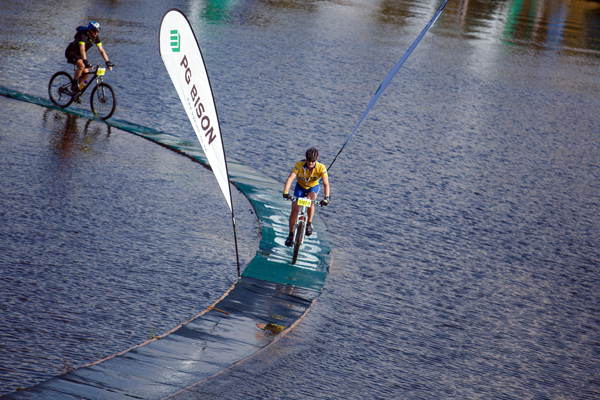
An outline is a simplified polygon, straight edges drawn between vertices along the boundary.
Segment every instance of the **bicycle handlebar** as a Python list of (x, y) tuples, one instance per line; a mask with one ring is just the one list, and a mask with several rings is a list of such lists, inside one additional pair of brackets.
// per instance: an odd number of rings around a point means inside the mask
[(111, 67), (104, 65), (97, 64), (99, 65), (92, 65), (89, 67), (87, 67), (83, 68), (89, 71), (86, 73), (93, 73), (97, 72), (99, 68), (105, 68), (106, 70), (110, 70), (110, 68), (114, 68), (116, 66), (114, 65), (109, 66)]
[[(311, 202), (316, 204), (317, 205), (323, 207), (323, 206), (320, 201), (312, 200), (305, 197), (302, 197), (302, 199), (310, 200)], [(292, 196), (287, 198), (286, 199), (286, 200), (291, 201), (297, 201), (299, 198)]]

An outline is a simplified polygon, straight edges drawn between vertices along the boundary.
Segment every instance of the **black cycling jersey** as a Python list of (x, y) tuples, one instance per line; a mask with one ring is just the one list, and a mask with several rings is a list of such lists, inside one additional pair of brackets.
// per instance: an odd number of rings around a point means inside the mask
[(101, 44), (100, 36), (96, 36), (96, 38), (92, 38), (88, 35), (87, 30), (83, 30), (77, 32), (74, 37), (74, 41), (69, 44), (64, 54), (73, 53), (81, 57), (80, 49), (79, 45), (81, 42), (85, 43), (85, 47), (86, 53), (95, 43), (96, 45)]

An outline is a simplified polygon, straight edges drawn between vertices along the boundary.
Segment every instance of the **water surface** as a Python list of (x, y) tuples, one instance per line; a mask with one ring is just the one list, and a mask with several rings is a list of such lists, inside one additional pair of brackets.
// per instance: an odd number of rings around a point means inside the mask
[[(221, 398), (599, 398), (599, 319), (600, 159), (600, 40), (600, 6), (594, 1), (506, 1), (452, 2), (396, 77), (331, 170), (332, 206), (319, 210), (329, 228), (335, 248), (331, 274), (322, 296), (302, 323), (270, 349), (178, 397), (217, 396)], [(153, 1), (74, 3), (32, 2), (2, 2), (1, 85), (43, 97), (51, 73), (66, 66), (61, 55), (76, 26), (91, 17), (103, 23), (105, 48), (118, 68), (107, 78), (120, 96), (117, 117), (193, 140), (193, 134), (157, 52), (157, 31), (166, 8), (178, 7), (189, 16), (204, 54), (221, 120), (227, 154), (284, 182), (294, 161), (310, 146), (318, 146), (328, 166), (380, 83), (432, 16), (438, 1), (174, 1), (168, 4)], [(129, 321), (147, 321), (159, 312), (176, 316), (203, 296), (214, 299), (227, 283), (227, 268), (234, 256), (223, 240), (231, 230), (225, 215), (212, 215), (206, 205), (222, 203), (213, 178), (201, 168), (162, 148), (121, 132), (106, 133), (106, 126), (77, 119), (69, 132), (84, 143), (87, 136), (96, 135), (92, 153), (102, 151), (98, 162), (80, 158), (94, 168), (66, 168), (53, 153), (62, 145), (51, 136), (69, 124), (66, 115), (2, 98), (2, 112), (3, 172), (2, 199), (16, 186), (26, 208), (9, 207), (11, 238), (3, 232), (2, 246), (31, 258), (2, 258), (2, 295), (27, 282), (41, 286), (40, 266), (76, 264), (88, 273), (69, 281), (68, 291), (88, 308), (80, 315), (61, 304), (65, 290), (46, 291), (31, 305), (14, 294), (3, 299), (2, 326), (13, 339), (1, 358), (10, 360), (10, 369), (0, 374), (4, 393), (40, 378), (40, 361), (49, 356), (59, 368), (63, 358), (109, 352), (125, 343), (112, 335)], [(60, 175), (60, 189), (102, 187), (96, 194), (79, 189), (70, 202), (71, 218), (101, 202), (107, 218), (84, 227), (43, 210), (60, 210), (62, 195), (48, 184), (65, 167), (70, 175)], [(56, 323), (40, 345), (38, 334), (19, 332), (16, 316), (45, 321), (49, 313), (59, 320), (74, 320), (85, 335), (61, 329), (70, 325)], [(119, 319), (111, 326), (91, 322), (94, 306), (109, 307), (94, 286), (102, 286), (115, 297), (128, 299), (109, 308)], [(129, 247), (159, 275), (127, 270), (143, 262), (122, 261)], [(122, 223), (133, 203), (140, 203), (135, 230)], [(73, 239), (79, 230), (92, 237), (104, 236), (110, 247)], [(39, 227), (48, 220), (62, 241), (50, 240)], [(101, 274), (95, 270), (115, 264), (116, 259), (128, 269)], [(220, 227), (215, 237), (195, 227), (205, 223)], [(35, 242), (22, 233), (32, 225), (43, 240)], [(168, 246), (146, 244), (159, 233)], [(172, 279), (185, 289), (175, 292), (164, 282)], [(24, 185), (15, 165), (30, 171)], [(87, 342), (80, 337), (107, 337), (105, 343)], [(51, 249), (57, 242), (69, 248), (66, 253)], [(196, 211), (194, 228), (182, 229)], [(135, 178), (139, 170), (144, 178), (141, 191)], [(251, 238), (254, 229), (251, 222), (244, 230)]]

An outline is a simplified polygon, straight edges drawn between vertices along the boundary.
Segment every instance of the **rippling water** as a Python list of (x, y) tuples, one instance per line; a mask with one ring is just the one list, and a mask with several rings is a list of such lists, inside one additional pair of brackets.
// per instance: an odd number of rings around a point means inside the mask
[[(394, 80), (331, 170), (332, 205), (319, 211), (330, 229), (335, 248), (332, 272), (324, 292), (303, 323), (269, 349), (179, 398), (217, 397), (226, 398), (600, 398), (599, 296), (600, 232), (600, 4), (591, 1), (507, 1), (452, 2)], [(227, 217), (210, 213), (204, 205), (223, 203), (212, 176), (186, 159), (131, 135), (14, 100), (0, 99), (2, 156), (1, 313), (0, 394), (30, 384), (65, 367), (128, 347), (149, 333), (150, 326), (165, 327), (215, 299), (236, 273), (226, 269), (235, 258), (226, 242), (231, 230)], [(43, 97), (51, 73), (65, 67), (61, 54), (75, 27), (91, 17), (102, 22), (106, 50), (118, 67), (106, 78), (118, 92), (117, 117), (192, 139), (193, 135), (158, 54), (157, 32), (163, 12), (176, 5), (191, 19), (207, 62), (229, 155), (284, 182), (293, 162), (308, 146), (317, 145), (327, 166), (351, 131), (377, 87), (431, 17), (440, 2), (383, 1), (220, 1), (158, 2), (1, 2), (0, 85)], [(250, 239), (255, 231), (249, 210), (243, 234)], [(216, 236), (196, 227), (203, 224), (216, 226)], [(91, 207), (101, 213), (94, 219), (88, 214)]]
[[(221, 197), (213, 177), (200, 165), (148, 141), (104, 125), (1, 97), (4, 118), (1, 139), (3, 153), (0, 168), (3, 172), (0, 251), (1, 276), (0, 313), (2, 343), (0, 354), (3, 391), (36, 382), (72, 368), (113, 354), (165, 331), (197, 314), (222, 294), (236, 278), (234, 245), (222, 239), (232, 236), (227, 207), (220, 207)], [(257, 243), (247, 243), (257, 222), (251, 219), (248, 203), (237, 193), (241, 225), (246, 232), (242, 241), (242, 258), (248, 262)]]

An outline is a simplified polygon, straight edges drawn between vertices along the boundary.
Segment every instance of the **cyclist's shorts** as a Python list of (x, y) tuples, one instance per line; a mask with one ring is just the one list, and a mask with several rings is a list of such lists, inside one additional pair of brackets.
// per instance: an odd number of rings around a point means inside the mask
[(300, 198), (303, 197), (308, 197), (308, 194), (312, 192), (318, 195), (320, 189), (320, 185), (317, 185), (307, 189), (302, 188), (297, 182), (294, 191), (294, 197)]
[(65, 55), (66, 59), (67, 57), (67, 62), (72, 64), (76, 64), (78, 60), (82, 59), (81, 55), (77, 53), (73, 52), (66, 52)]

